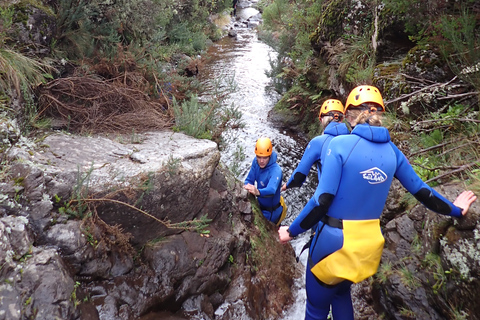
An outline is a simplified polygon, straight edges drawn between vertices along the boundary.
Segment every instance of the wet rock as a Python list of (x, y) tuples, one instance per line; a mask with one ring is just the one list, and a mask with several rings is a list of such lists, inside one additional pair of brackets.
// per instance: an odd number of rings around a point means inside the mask
[(1, 319), (23, 319), (24, 316), (30, 318), (37, 317), (41, 319), (65, 318), (76, 317), (74, 305), (75, 301), (71, 301), (71, 296), (74, 289), (74, 283), (60, 257), (54, 249), (35, 248), (26, 228), (27, 220), (22, 217), (7, 217), (0, 219), (0, 239), (5, 239), (1, 242), (2, 252), (0, 256), (2, 267), (0, 274), (4, 280), (0, 286), (0, 310), (4, 310), (0, 315)]
[(16, 34), (15, 40), (29, 50), (32, 54), (44, 56), (50, 52), (50, 44), (56, 31), (56, 20), (54, 15), (48, 13), (44, 10), (32, 5), (17, 6), (18, 13), (15, 16), (21, 19), (27, 17), (27, 21), (14, 21), (14, 26)]
[(231, 28), (230, 29), (228, 32), (228, 36), (231, 37), (236, 38), (237, 36), (237, 31), (235, 29)]
[[(249, 233), (256, 230), (248, 221), (253, 221), (254, 213), (241, 182), (237, 181), (225, 166), (219, 163), (219, 153), (216, 144), (210, 141), (194, 139), (178, 133), (165, 132), (146, 134), (141, 145), (123, 145), (104, 137), (80, 137), (56, 133), (45, 138), (42, 148), (29, 148), (27, 153), (18, 152), (12, 161), (9, 179), (0, 185), (5, 202), (10, 200), (14, 205), (4, 212), (13, 215), (8, 219), (23, 219), (25, 226), (24, 237), (8, 238), (2, 245), (3, 267), (0, 272), (14, 283), (3, 301), (13, 306), (10, 316), (14, 319), (20, 317), (24, 309), (33, 318), (33, 309), (42, 306), (45, 318), (76, 318), (81, 311), (92, 319), (136, 319), (161, 310), (170, 310), (172, 318), (187, 319), (194, 308), (206, 319), (215, 317), (215, 311), (227, 302), (225, 315), (256, 311), (267, 316), (273, 309), (277, 315), (292, 292), (283, 289), (292, 281), (293, 269), (282, 268), (282, 277), (276, 278), (280, 271), (271, 269), (255, 278), (244, 273), (259, 273), (252, 265), (252, 246)], [(198, 219), (206, 216), (208, 232), (187, 231), (181, 227), (172, 228), (166, 224)], [(269, 251), (282, 255), (290, 250), (284, 260), (293, 259), (292, 249), (275, 241)], [(20, 257), (27, 257), (32, 264), (22, 266), (29, 268), (28, 282), (24, 283), (19, 270)], [(275, 292), (274, 309), (268, 306), (271, 301), (253, 299), (262, 295), (266, 292)], [(133, 149), (144, 161), (133, 161), (130, 156)], [(35, 279), (35, 272), (42, 273), (49, 272), (52, 276)], [(39, 285), (47, 291), (36, 291), (24, 287)], [(27, 302), (28, 296), (20, 295), (19, 291), (26, 292), (37, 301)], [(9, 226), (0, 229), (4, 233), (18, 230)], [(271, 226), (265, 229), (274, 236), (277, 231)], [(245, 303), (234, 302), (241, 297), (249, 297)], [(89, 196), (103, 199), (87, 202)], [(77, 300), (70, 300), (73, 291)], [(24, 307), (30, 303), (35, 307)]]
[(404, 215), (397, 219), (396, 220), (396, 229), (402, 237), (404, 239), (409, 242), (413, 241), (416, 235), (416, 230), (415, 232), (413, 221), (406, 215)]
[[(375, 279), (382, 284), (374, 284), (372, 295), (378, 303), (377, 307), (391, 319), (403, 319), (407, 317), (413, 317), (421, 319), (450, 319), (452, 315), (452, 307), (447, 301), (459, 298), (462, 302), (462, 310), (455, 311), (469, 315), (469, 319), (478, 319), (477, 314), (478, 307), (471, 297), (476, 295), (479, 280), (471, 274), (478, 274), (479, 270), (478, 240), (479, 228), (477, 223), (472, 231), (473, 220), (478, 219), (479, 214), (477, 203), (472, 206), (466, 220), (440, 215), (426, 209), (423, 205), (419, 204), (410, 210), (407, 214), (401, 215), (388, 222), (384, 228), (384, 233), (386, 241), (381, 264)], [(453, 200), (460, 192), (462, 186), (442, 186), (438, 191)]]

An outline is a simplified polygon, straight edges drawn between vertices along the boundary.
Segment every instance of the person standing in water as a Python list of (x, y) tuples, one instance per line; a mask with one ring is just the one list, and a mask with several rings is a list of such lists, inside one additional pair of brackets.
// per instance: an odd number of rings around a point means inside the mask
[[(346, 125), (342, 122), (344, 118), (344, 107), (340, 100), (334, 99), (327, 99), (322, 105), (319, 112), (319, 120), (323, 129), (324, 129), (323, 134), (312, 139), (307, 146), (300, 162), (297, 166), (289, 180), (282, 186), (281, 191), (284, 191), (288, 189), (302, 186), (312, 167), (315, 163), (317, 167), (318, 181), (320, 181), (322, 167), (328, 146), (331, 140), (336, 136), (350, 133)], [(316, 206), (315, 203), (315, 199), (312, 197), (301, 211), (309, 211)], [(314, 228), (312, 228), (312, 232), (314, 232)], [(308, 243), (304, 248), (308, 247)]]
[(306, 290), (307, 296), (305, 320), (322, 320), (327, 319), (331, 306), (334, 319), (353, 320), (354, 316), (350, 290), (351, 284), (359, 282), (375, 274), (380, 263), (384, 242), (380, 227), (380, 218), (394, 177), (427, 208), (437, 213), (460, 218), (468, 212), (470, 205), (478, 198), (470, 191), (463, 191), (453, 203), (445, 198), (421, 180), (415, 172), (402, 152), (391, 142), (388, 129), (382, 127), (381, 116), (385, 109), (380, 91), (376, 87), (365, 85), (354, 88), (348, 96), (345, 107), (345, 116), (353, 129), (351, 134), (335, 137), (330, 142), (322, 168), (322, 174), (314, 196), (316, 206), (310, 210), (303, 210), (290, 226), (281, 226), (278, 231), (280, 242), (287, 243), (296, 236), (315, 226), (316, 230), (309, 249), (309, 255), (306, 271)]
[(307, 146), (300, 162), (295, 169), (287, 183), (283, 185), (281, 190), (284, 191), (287, 189), (297, 187), (301, 187), (310, 171), (311, 167), (316, 163), (317, 167), (318, 179), (320, 179), (322, 168), (322, 162), (325, 157), (328, 145), (333, 138), (339, 135), (348, 134), (350, 133), (346, 125), (342, 122), (344, 117), (344, 108), (342, 102), (336, 99), (328, 99), (321, 106), (318, 117), (322, 127), (324, 129), (323, 134), (312, 139)]
[(285, 218), (287, 209), (283, 199), (280, 194), (281, 185), (283, 176), (282, 170), (277, 162), (277, 154), (274, 150), (270, 139), (266, 137), (262, 137), (257, 140), (255, 147), (255, 151), (256, 157), (254, 158), (249, 172), (244, 183), (244, 188), (250, 193), (256, 196), (262, 212), (266, 219), (277, 225)]
[(233, 0), (233, 11), (232, 16), (235, 17), (236, 17), (236, 9), (238, 0)]

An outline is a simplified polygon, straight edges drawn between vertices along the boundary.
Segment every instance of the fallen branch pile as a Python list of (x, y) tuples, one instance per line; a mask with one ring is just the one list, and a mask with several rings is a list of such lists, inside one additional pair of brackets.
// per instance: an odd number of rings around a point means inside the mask
[(154, 100), (143, 91), (139, 89), (125, 85), (125, 74), (123, 77), (106, 81), (98, 77), (88, 76), (61, 78), (52, 81), (43, 87), (39, 96), (39, 112), (37, 117), (44, 116), (63, 120), (70, 131), (81, 133), (115, 132), (120, 133), (142, 132), (154, 130), (161, 130), (172, 126), (173, 119), (172, 112), (158, 100)]

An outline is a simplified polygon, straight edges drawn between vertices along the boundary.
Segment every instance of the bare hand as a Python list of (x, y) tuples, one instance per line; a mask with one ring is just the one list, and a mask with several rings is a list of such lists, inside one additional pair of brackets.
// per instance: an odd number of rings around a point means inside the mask
[(292, 237), (291, 239), (289, 232), (286, 230), (288, 230), (288, 226), (281, 226), (278, 231), (280, 243), (285, 244), (289, 242), (289, 241), (293, 239)]
[(287, 189), (286, 185), (288, 184), (284, 183), (286, 184), (283, 184), (281, 188), (281, 192), (285, 191)]
[(463, 191), (456, 199), (453, 203), (456, 206), (462, 209), (462, 215), (466, 215), (468, 211), (470, 206), (477, 198), (477, 196), (471, 191)]
[(245, 186), (244, 184), (244, 189), (245, 189), (250, 193), (256, 196), (260, 194), (258, 190), (254, 185), (250, 184), (246, 184)]

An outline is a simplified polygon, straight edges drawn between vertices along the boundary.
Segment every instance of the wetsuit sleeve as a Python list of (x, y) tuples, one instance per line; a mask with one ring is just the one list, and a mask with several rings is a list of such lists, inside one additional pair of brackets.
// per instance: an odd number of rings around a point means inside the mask
[(458, 217), (462, 217), (461, 209), (456, 206), (450, 201), (442, 196), (435, 190), (426, 184), (415, 172), (403, 153), (392, 143), (391, 144), (397, 157), (397, 167), (395, 176), (408, 191), (419, 201), (430, 210), (440, 214)]
[(322, 148), (326, 138), (326, 136), (322, 135), (311, 140), (306, 149), (304, 153), (300, 162), (287, 183), (286, 187), (289, 188), (301, 187), (305, 181), (311, 169), (315, 162), (320, 161)]
[(252, 164), (248, 174), (243, 185), (250, 184), (254, 185), (256, 180), (256, 167), (257, 165), (256, 160), (257, 162), (256, 157), (255, 157), (252, 162)]
[(306, 231), (318, 223), (327, 212), (338, 190), (339, 184), (341, 179), (341, 175), (343, 163), (342, 157), (340, 153), (335, 151), (335, 145), (330, 144), (329, 149), (325, 158), (324, 170), (322, 170), (322, 175), (314, 195), (313, 198), (301, 212), (289, 227), (291, 235), (295, 236)]
[(282, 172), (280, 167), (276, 167), (278, 168), (273, 169), (267, 185), (265, 188), (259, 189), (258, 188), (259, 194), (260, 192), (259, 197), (273, 197), (279, 189), (282, 181)]

